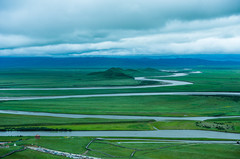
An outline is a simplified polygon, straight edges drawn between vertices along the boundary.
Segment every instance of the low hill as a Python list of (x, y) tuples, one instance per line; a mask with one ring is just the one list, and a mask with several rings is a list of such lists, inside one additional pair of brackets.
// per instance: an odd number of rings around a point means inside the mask
[(123, 72), (126, 72), (122, 69), (120, 68), (111, 68), (107, 70), (102, 72), (96, 72), (90, 73), (87, 75), (92, 75), (104, 78), (113, 79), (133, 79), (135, 78), (131, 76)]

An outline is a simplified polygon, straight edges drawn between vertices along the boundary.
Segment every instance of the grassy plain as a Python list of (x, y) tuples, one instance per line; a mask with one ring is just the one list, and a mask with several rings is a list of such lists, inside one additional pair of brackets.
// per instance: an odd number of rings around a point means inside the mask
[(150, 124), (154, 121), (152, 120), (128, 120), (112, 119), (108, 119), (86, 118), (82, 119), (72, 118), (48, 117), (40, 116), (36, 116), (16, 115), (4, 114), (0, 114), (0, 118), (1, 122), (0, 125), (0, 129), (9, 128), (7, 129), (14, 128), (38, 128), (42, 127), (56, 129), (70, 129), (74, 131), (75, 130), (154, 130), (152, 125)]
[[(86, 114), (106, 114), (129, 115), (166, 116), (215, 116), (240, 115), (240, 97), (214, 96), (143, 96), (139, 97), (107, 97), (85, 98), (56, 99), (46, 100), (14, 101), (0, 102), (0, 110), (17, 110), (61, 113)], [(159, 122), (147, 121), (95, 119), (77, 119), (50, 117), (43, 117), (16, 115), (0, 114), (0, 127), (38, 127), (42, 126), (52, 128), (66, 128), (74, 130), (153, 130), (153, 127), (161, 130), (168, 129), (191, 129), (236, 132), (240, 133), (240, 118), (209, 120), (205, 121), (199, 126), (195, 125), (197, 121), (163, 121)], [(136, 81), (131, 78), (119, 79), (111, 79), (95, 76), (88, 76), (90, 72), (104, 71), (104, 69), (12, 69), (6, 70), (0, 70), (0, 88), (28, 88), (83, 87), (106, 86), (140, 85), (149, 84)], [(223, 144), (186, 144), (182, 145), (178, 143), (120, 143), (116, 140), (111, 142), (103, 141), (107, 143), (94, 142), (90, 148), (107, 153), (113, 156), (121, 156), (121, 158), (128, 158), (134, 150), (138, 150), (133, 158), (154, 159), (162, 158), (171, 159), (201, 159), (210, 158), (212, 159), (239, 158), (240, 154), (240, 150), (239, 145)], [(193, 82), (193, 85), (137, 89), (85, 90), (29, 91), (0, 91), (0, 97), (21, 96), (41, 96), (64, 95), (92, 94), (113, 93), (150, 92), (197, 91), (219, 91), (238, 92), (240, 89), (240, 71), (236, 69), (199, 69), (203, 74), (192, 74), (182, 77), (160, 78), (165, 79), (179, 80)], [(17, 142), (17, 147), (32, 144), (56, 150), (74, 153), (82, 153), (86, 152), (85, 147), (93, 138), (73, 137), (42, 137), (38, 141), (33, 137), (21, 137), (23, 140)], [(5, 158), (54, 158), (64, 158), (29, 150), (26, 150)], [(134, 76), (149, 76), (166, 75), (169, 73), (163, 72), (158, 72), (155, 70), (148, 69), (139, 71), (127, 70), (128, 75)], [(234, 126), (234, 130), (220, 130), (213, 125), (217, 123), (221, 125), (227, 125)], [(113, 158), (98, 152), (90, 151), (86, 155), (107, 158)], [(0, 141), (12, 141), (20, 139), (19, 137), (0, 137)], [(0, 149), (0, 154), (3, 154), (10, 150), (15, 149), (11, 147), (10, 149)], [(128, 148), (119, 147), (123, 146)]]
[[(235, 159), (239, 158), (239, 146), (237, 145), (233, 145), (223, 144), (219, 145), (215, 144), (194, 144), (190, 145), (185, 145), (167, 148), (165, 149), (157, 150), (149, 152), (150, 151), (144, 152), (145, 151), (137, 152), (135, 157), (141, 159), (149, 158), (150, 159), (156, 159), (160, 157), (162, 158), (169, 159), (204, 159), (208, 158), (215, 159), (226, 159), (233, 158), (231, 159), (237, 158)], [(144, 145), (144, 146), (148, 146), (147, 145)], [(152, 145), (148, 145), (149, 146), (151, 146)]]
[(239, 107), (240, 103), (240, 97), (216, 96), (133, 96), (131, 97), (105, 97), (83, 98), (56, 99), (35, 100), (21, 101), (11, 101), (1, 102), (0, 106), (2, 110), (14, 110), (31, 111), (46, 112), (61, 113), (84, 114), (106, 114), (129, 115), (136, 115), (159, 116), (213, 116), (236, 115), (240, 115), (240, 111)]
[(152, 125), (156, 128), (160, 130), (203, 130), (218, 131), (227, 132), (240, 133), (240, 119), (238, 118), (230, 118), (226, 120), (225, 119), (221, 119), (207, 120), (201, 122), (197, 121), (165, 121), (153, 122)]
[(0, 126), (40, 126), (49, 125), (76, 124), (92, 124), (101, 123), (99, 124), (108, 123), (122, 123), (141, 122), (150, 122), (149, 120), (145, 120), (117, 119), (110, 119), (90, 118), (66, 118), (56, 117), (38, 116), (18, 115), (4, 114), (0, 114), (0, 120), (2, 121), (0, 124)]
[[(101, 141), (97, 140), (92, 143), (89, 148), (94, 151), (88, 151), (86, 155), (91, 156), (101, 157), (105, 159), (110, 158), (121, 158), (125, 159), (129, 158), (132, 152), (136, 150), (136, 152), (133, 158), (140, 159), (157, 159), (161, 158), (172, 159), (181, 159), (185, 158), (196, 159), (194, 158), (201, 159), (209, 158), (214, 159), (238, 159), (240, 154), (240, 150), (239, 145), (229, 144), (197, 144), (177, 143), (173, 142), (163, 143), (144, 143), (144, 141), (137, 143), (131, 143), (127, 140), (116, 140), (110, 141)], [(16, 142), (18, 146), (29, 145), (33, 144), (39, 146), (51, 149), (68, 152), (81, 154), (86, 152), (85, 146), (94, 138), (84, 137), (42, 137), (37, 140), (33, 137), (29, 137), (17, 142)], [(21, 152), (17, 153), (12, 156), (9, 156), (10, 159), (16, 157), (20, 159), (25, 159), (26, 156), (30, 156), (27, 158), (35, 158), (31, 155), (36, 155), (45, 158), (61, 158), (59, 157), (33, 151), (28, 150)], [(7, 138), (11, 140), (11, 137), (0, 137), (0, 141)], [(13, 146), (13, 143), (9, 144)]]
[(116, 68), (117, 71), (122, 71), (125, 73), (122, 75), (129, 75), (129, 77), (127, 76), (120, 77), (116, 76), (111, 77), (107, 76), (103, 76), (102, 74), (97, 75), (93, 75), (90, 73), (99, 72), (104, 72), (106, 69), (6, 69), (0, 70), (0, 88), (45, 88), (74, 87), (83, 87), (106, 86), (110, 86), (133, 85), (141, 85), (141, 81), (136, 81), (132, 78), (135, 76), (164, 75), (169, 74), (167, 73), (154, 70), (149, 70), (141, 69), (138, 71), (133, 72), (130, 70), (123, 70), (119, 68)]
[[(20, 101), (10, 101), (0, 102), (1, 109), (6, 110), (13, 110), (36, 111), (60, 113), (91, 114), (107, 114), (130, 115), (168, 116), (207, 116), (230, 115), (239, 115), (240, 111), (239, 107), (240, 103), (240, 97), (214, 96), (142, 96), (140, 97), (107, 97), (85, 98), (59, 99)], [(64, 95), (92, 94), (113, 93), (149, 92), (184, 91), (240, 91), (240, 71), (235, 69), (200, 69), (204, 73), (198, 74), (192, 74), (182, 77), (160, 78), (163, 79), (170, 79), (187, 81), (195, 83), (192, 85), (154, 88), (132, 89), (90, 90), (57, 90), (45, 91), (41, 90), (21, 91), (0, 91), (0, 97), (13, 96), (41, 96)], [(15, 70), (11, 71), (7, 70), (1, 70), (0, 85), (2, 88), (27, 87), (72, 87), (125, 85), (140, 85), (139, 81), (135, 81), (132, 79), (111, 79), (95, 76), (93, 78), (88, 75), (90, 72), (103, 71), (103, 69), (35, 69), (29, 70)], [(167, 73), (154, 70), (145, 69), (134, 73), (131, 70), (127, 73), (133, 76), (145, 76), (166, 75)]]
[[(53, 155), (51, 154), (39, 152), (27, 149), (27, 150), (15, 153), (9, 156), (3, 158), (8, 159), (66, 159), (66, 157)], [(0, 151), (2, 151), (1, 148)]]
[[(187, 159), (185, 158), (192, 159), (203, 159), (207, 158), (216, 159), (223, 158), (221, 159), (234, 158), (238, 158), (239, 152), (239, 146), (237, 145), (219, 144), (192, 144), (170, 143), (124, 143), (118, 144), (114, 144), (122, 147), (113, 146), (113, 145), (105, 146), (109, 144), (107, 144), (99, 142), (100, 143), (97, 143), (93, 144), (91, 148), (107, 153), (113, 156), (120, 156), (115, 158), (122, 158), (120, 157), (126, 158), (130, 156), (130, 154), (136, 150), (136, 152), (133, 158), (144, 159), (148, 158), (149, 159), (156, 159), (160, 158), (169, 159)], [(107, 158), (111, 158), (110, 156), (102, 155), (102, 157)], [(96, 154), (100, 155), (99, 153), (95, 152), (94, 153), (90, 152), (90, 154)]]
[[(41, 88), (68, 87), (82, 87), (105, 86), (110, 86), (133, 85), (139, 85), (144, 84), (131, 78), (119, 79), (114, 79), (104, 78), (96, 76), (89, 76), (88, 74), (91, 72), (102, 71), (102, 69), (48, 69), (34, 69), (30, 70), (9, 70), (0, 70), (0, 88), (25, 88), (23, 87), (31, 88)], [(161, 77), (161, 79), (168, 79), (188, 81), (195, 83), (191, 85), (168, 87), (151, 88), (137, 89), (122, 89), (100, 90), (63, 90), (53, 91), (55, 90), (47, 91), (33, 91), (35, 90), (27, 91), (5, 91), (1, 90), (0, 94), (2, 97), (7, 96), (37, 96), (66, 95), (89, 94), (112, 93), (120, 93), (143, 92), (162, 92), (185, 91), (219, 91), (238, 92), (240, 89), (240, 71), (237, 69), (199, 69), (198, 70), (204, 72), (199, 74), (191, 74), (187, 76), (181, 77)], [(149, 77), (154, 76), (170, 74), (165, 72), (148, 71), (144, 70), (136, 73), (127, 73), (134, 77), (145, 76)]]
[(41, 128), (41, 127), (53, 129), (66, 129), (74, 131), (86, 131), (91, 130), (89, 131), (104, 130), (125, 130), (132, 131), (149, 130), (153, 130), (157, 129), (162, 130), (205, 130), (216, 131), (231, 132), (240, 133), (240, 119), (237, 118), (206, 120), (200, 123), (202, 124), (196, 124), (200, 121), (185, 121), (181, 120), (177, 121), (165, 121), (143, 120), (131, 120), (109, 119), (104, 119), (86, 118), (82, 119), (64, 118), (54, 117), (34, 116), (18, 115), (0, 114), (0, 120), (2, 121), (0, 124), (0, 130), (5, 128), (9, 129), (20, 128)]

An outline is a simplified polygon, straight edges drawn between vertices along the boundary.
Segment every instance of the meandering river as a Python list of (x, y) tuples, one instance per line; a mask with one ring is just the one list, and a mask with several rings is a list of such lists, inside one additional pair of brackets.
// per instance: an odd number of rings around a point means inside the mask
[[(52, 96), (38, 96), (18, 97), (0, 97), (0, 101), (24, 100), (28, 100), (47, 99), (55, 99), (74, 98), (80, 98), (101, 97), (110, 97), (131, 96), (149, 96), (158, 95), (156, 96), (165, 95), (210, 95), (214, 96), (214, 95), (235, 96), (240, 96), (240, 92), (149, 92), (145, 93), (125, 93), (105, 94), (100, 94), (80, 95), (72, 95)], [(148, 81), (155, 81), (160, 82), (163, 84), (156, 85), (136, 86), (127, 86), (107, 87), (92, 87), (72, 88), (0, 88), (0, 90), (9, 90), (7, 91), (16, 90), (84, 90), (105, 89), (121, 89), (142, 88), (162, 87), (171, 86), (189, 85), (194, 83), (184, 81), (168, 80), (157, 79), (155, 78), (168, 77), (177, 77), (189, 75), (186, 73), (174, 73), (173, 75), (163, 76), (154, 76), (153, 78), (139, 77), (135, 77), (135, 80)], [(202, 73), (197, 71), (198, 72), (190, 72), (193, 73)]]
[(0, 132), (0, 136), (34, 136), (38, 134), (38, 135), (43, 136), (72, 136), (91, 137), (107, 136), (110, 137), (154, 137), (175, 138), (206, 138), (227, 139), (240, 139), (240, 134), (231, 133), (219, 132), (210, 131), (196, 130), (157, 130), (155, 131), (72, 131), (70, 132), (64, 131), (59, 132), (55, 131), (18, 131)]
[(161, 87), (172, 86), (187, 85), (192, 84), (194, 83), (182, 81), (170, 80), (154, 79), (156, 78), (167, 77), (176, 77), (185, 76), (189, 74), (183, 73), (174, 73), (173, 75), (163, 76), (153, 76), (155, 78), (137, 77), (133, 78), (138, 81), (155, 81), (160, 83), (162, 84), (154, 85), (149, 85), (131, 86), (117, 86), (99, 87), (88, 87), (70, 88), (0, 88), (0, 90), (36, 90), (89, 90), (106, 89), (124, 89), (141, 88), (148, 88)]
[(93, 115), (75, 114), (70, 114), (54, 113), (36, 112), (19, 111), (7, 110), (0, 110), (0, 113), (5, 114), (9, 114), (24, 115), (43, 116), (57, 117), (68, 118), (94, 118), (113, 119), (124, 119), (143, 120), (143, 119), (150, 120), (162, 121), (179, 120), (185, 120), (198, 121), (202, 121), (210, 119), (229, 118), (240, 117), (240, 116), (229, 116), (211, 117), (165, 117), (147, 116), (133, 116), (115, 115)]
[(240, 92), (157, 92), (155, 93), (150, 92), (146, 93), (124, 93), (106, 94), (99, 94), (81, 95), (73, 95), (55, 96), (42, 96), (24, 97), (2, 97), (1, 96), (0, 101), (4, 101), (23, 100), (31, 100), (48, 99), (56, 99), (75, 98), (82, 98), (101, 97), (114, 97), (139, 96), (151, 96), (170, 95), (204, 95), (217, 96), (221, 95), (222, 96), (240, 96)]

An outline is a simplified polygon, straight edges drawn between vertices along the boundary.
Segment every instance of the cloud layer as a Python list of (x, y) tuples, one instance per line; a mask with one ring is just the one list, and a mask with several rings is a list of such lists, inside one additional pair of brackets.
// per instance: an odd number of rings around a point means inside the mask
[(111, 56), (115, 55), (120, 56), (182, 54), (212, 54), (216, 53), (231, 54), (240, 54), (240, 1), (236, 0), (213, 0), (209, 1), (195, 0), (171, 0), (167, 1), (161, 0), (124, 0), (120, 1), (110, 0), (70, 0), (66, 1), (52, 0), (30, 1), (32, 0), (2, 0), (0, 3), (0, 56)]

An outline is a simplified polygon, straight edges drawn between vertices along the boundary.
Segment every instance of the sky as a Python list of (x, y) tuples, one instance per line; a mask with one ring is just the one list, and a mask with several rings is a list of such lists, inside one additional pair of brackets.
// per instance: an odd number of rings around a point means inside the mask
[(240, 0), (136, 0), (38, 0), (0, 0), (0, 56), (39, 56), (62, 57), (110, 56), (152, 56), (175, 55), (214, 54), (240, 54)]

